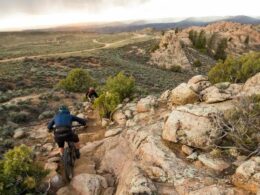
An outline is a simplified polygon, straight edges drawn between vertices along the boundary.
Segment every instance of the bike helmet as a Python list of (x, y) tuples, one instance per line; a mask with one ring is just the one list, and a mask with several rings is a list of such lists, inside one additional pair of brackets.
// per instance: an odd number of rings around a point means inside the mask
[(65, 111), (69, 112), (69, 110), (67, 106), (64, 105), (60, 106), (59, 111), (60, 112), (65, 112)]

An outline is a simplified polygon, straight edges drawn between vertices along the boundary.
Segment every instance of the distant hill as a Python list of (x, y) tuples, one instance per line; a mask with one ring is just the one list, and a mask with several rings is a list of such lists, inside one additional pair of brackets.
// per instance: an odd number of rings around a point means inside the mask
[(54, 28), (47, 29), (43, 29), (43, 31), (79, 31), (99, 33), (110, 33), (127, 32), (139, 30), (146, 28), (152, 28), (158, 30), (165, 30), (175, 28), (184, 28), (194, 26), (205, 26), (212, 23), (217, 22), (223, 21), (234, 22), (244, 24), (260, 24), (260, 17), (252, 17), (240, 15), (238, 16), (215, 17), (202, 17), (198, 18), (194, 17), (184, 19), (180, 21), (176, 22), (176, 18), (171, 20), (175, 22), (171, 22), (170, 23), (171, 19), (164, 20), (164, 19), (149, 21), (139, 20), (141, 21), (125, 22), (118, 22), (99, 24), (84, 24), (70, 25), (62, 26)]
[(236, 16), (230, 17), (226, 19), (224, 19), (224, 21), (235, 22), (245, 24), (260, 24), (260, 20), (259, 16), (258, 18), (255, 18), (246, 16), (242, 16), (242, 15), (240, 16)]
[(141, 23), (140, 21), (137, 23), (133, 23), (116, 26), (106, 26), (99, 28), (96, 29), (96, 32), (110, 33), (117, 32), (132, 31), (139, 30), (145, 28), (153, 28), (157, 30), (164, 30), (174, 28), (184, 28), (194, 26), (205, 26), (209, 24), (222, 21), (226, 21), (239, 23), (244, 24), (260, 24), (260, 19), (246, 16), (231, 16), (229, 17), (212, 17), (206, 18), (208, 17), (202, 18), (188, 18), (178, 22), (174, 22), (160, 23), (161, 22), (155, 23), (149, 23), (149, 21), (145, 23)]

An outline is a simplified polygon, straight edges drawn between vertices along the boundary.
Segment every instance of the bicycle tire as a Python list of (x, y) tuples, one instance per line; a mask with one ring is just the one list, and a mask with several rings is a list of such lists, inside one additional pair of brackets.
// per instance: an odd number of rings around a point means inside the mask
[(72, 161), (70, 148), (66, 147), (68, 148), (65, 148), (64, 155), (64, 159), (63, 159), (65, 176), (68, 182), (69, 181), (72, 179), (73, 175), (73, 163)]

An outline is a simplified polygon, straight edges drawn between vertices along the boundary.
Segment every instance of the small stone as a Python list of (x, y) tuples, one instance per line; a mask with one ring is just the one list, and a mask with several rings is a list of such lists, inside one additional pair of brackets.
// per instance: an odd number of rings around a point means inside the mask
[(15, 139), (20, 139), (24, 137), (25, 137), (26, 134), (23, 128), (18, 128), (20, 129), (15, 130), (13, 137)]
[(133, 118), (133, 114), (131, 110), (127, 110), (125, 111), (124, 112), (124, 113), (127, 118), (128, 119), (129, 119)]
[(193, 161), (195, 162), (193, 163), (196, 168), (199, 169), (203, 168), (204, 166), (202, 162), (198, 160), (195, 160), (197, 161)]
[(46, 161), (51, 162), (59, 162), (60, 161), (60, 157), (53, 157), (51, 158), (50, 158)]
[(52, 177), (50, 183), (51, 181), (51, 185), (54, 189), (58, 189), (64, 186), (65, 184), (63, 179), (62, 176), (57, 173)]
[(114, 193), (115, 188), (114, 187), (110, 187), (106, 189), (105, 190), (103, 194), (104, 195), (113, 195)]
[(45, 150), (50, 151), (54, 149), (52, 148), (54, 148), (52, 143), (47, 143), (42, 146)]
[(47, 162), (44, 167), (45, 170), (56, 171), (58, 168), (58, 164), (54, 162)]
[(115, 184), (115, 180), (112, 174), (106, 174), (102, 176), (106, 179), (106, 180), (109, 187), (113, 187)]
[(107, 127), (109, 124), (110, 120), (106, 118), (102, 118), (101, 121), (101, 126), (103, 127)]
[(181, 149), (182, 151), (183, 152), (188, 155), (191, 155), (193, 153), (193, 149), (191, 147), (184, 145), (183, 144)]
[(51, 157), (60, 156), (60, 152), (57, 148), (56, 150), (51, 151), (48, 156), (51, 158)]
[(192, 154), (187, 157), (187, 159), (193, 161), (197, 159), (198, 157), (198, 156), (197, 152), (193, 152)]
[(147, 112), (151, 111), (152, 109), (153, 108), (157, 106), (158, 102), (156, 97), (154, 96), (150, 96), (152, 95), (148, 96), (145, 98), (140, 99), (136, 106), (136, 109), (138, 113)]
[(120, 125), (120, 126), (124, 126), (126, 123), (126, 117), (124, 113), (120, 110), (116, 110), (118, 111), (114, 112), (112, 117), (114, 121)]

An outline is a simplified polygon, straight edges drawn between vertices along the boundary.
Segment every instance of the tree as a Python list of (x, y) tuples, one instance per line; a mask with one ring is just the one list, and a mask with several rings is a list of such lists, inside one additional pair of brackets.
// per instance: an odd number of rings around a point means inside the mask
[(249, 43), (249, 39), (250, 41), (249, 36), (248, 34), (247, 36), (244, 42), (245, 42), (246, 45), (250, 44)]
[(205, 49), (206, 45), (206, 37), (205, 32), (204, 30), (200, 31), (199, 36), (198, 34), (198, 37), (196, 33), (195, 48), (200, 49)]
[(217, 60), (222, 59), (220, 60), (225, 60), (227, 56), (225, 51), (227, 47), (227, 39), (225, 38), (223, 38), (218, 45), (217, 50), (216, 48), (216, 53), (214, 57), (216, 60)]
[(189, 33), (189, 38), (191, 41), (193, 45), (196, 49), (198, 49), (202, 50), (206, 48), (206, 34), (204, 30), (200, 31), (198, 35), (198, 32), (196, 31), (190, 30)]
[(215, 53), (214, 52), (214, 46), (217, 39), (217, 33), (213, 33), (210, 37), (207, 44), (207, 53), (212, 57), (214, 57)]

